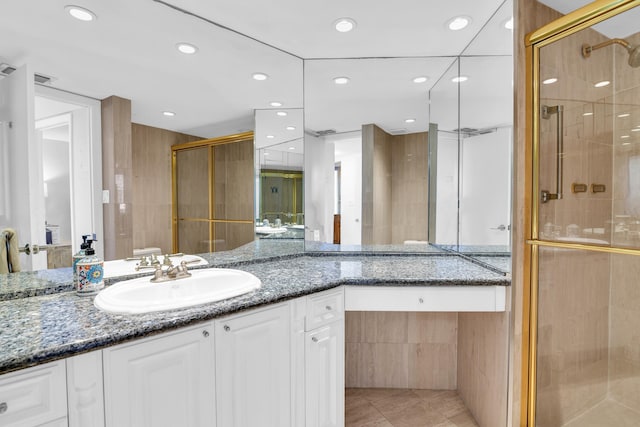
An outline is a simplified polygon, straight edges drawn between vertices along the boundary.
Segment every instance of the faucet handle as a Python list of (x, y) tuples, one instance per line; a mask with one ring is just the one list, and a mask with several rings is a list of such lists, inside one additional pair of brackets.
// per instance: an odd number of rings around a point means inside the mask
[(173, 264), (170, 258), (170, 255), (165, 253), (163, 261), (163, 265), (170, 267), (173, 267)]
[(150, 264), (153, 265), (159, 265), (160, 263), (160, 262), (155, 254), (151, 254)]

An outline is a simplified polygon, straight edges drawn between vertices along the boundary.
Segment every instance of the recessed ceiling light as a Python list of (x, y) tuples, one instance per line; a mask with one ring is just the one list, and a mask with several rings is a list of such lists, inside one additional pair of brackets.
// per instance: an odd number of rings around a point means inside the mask
[(276, 137), (273, 135), (267, 135), (266, 138), (268, 139), (272, 139)]
[(513, 17), (512, 17), (505, 21), (503, 25), (505, 29), (512, 30), (513, 30)]
[(283, 105), (281, 102), (274, 101), (269, 104), (273, 107), (279, 107)]
[(608, 86), (610, 83), (610, 81), (608, 81), (604, 80), (606, 81), (601, 81), (597, 83), (593, 84), (595, 85), (593, 86), (598, 88)]
[(341, 18), (335, 21), (334, 24), (334, 28), (339, 32), (345, 33), (351, 31), (356, 27), (356, 23), (353, 19), (344, 17), (346, 18)]
[(635, 128), (630, 131), (635, 132), (636, 132), (640, 131), (640, 128)]
[(419, 77), (415, 77), (413, 80), (414, 83), (423, 83), (429, 80), (427, 76), (417, 76)]
[(165, 116), (172, 117), (176, 115), (176, 113), (171, 111), (163, 111), (163, 115)]
[[(292, 131), (296, 129), (296, 127), (292, 126), (288, 126), (287, 125), (286, 130)], [(640, 130), (639, 128), (638, 130)]]
[(78, 6), (72, 5), (68, 5), (64, 8), (70, 15), (76, 19), (87, 22), (97, 19), (97, 16), (91, 11), (85, 8)]
[(619, 138), (624, 139), (630, 138), (630, 136), (628, 135), (623, 135)]
[(267, 79), (268, 77), (268, 75), (263, 73), (254, 73), (252, 76), (252, 77), (254, 80), (263, 81)]
[(279, 111), (276, 113), (277, 115), (282, 117), (287, 116), (288, 113), (284, 111)]
[(617, 116), (618, 118), (622, 118), (629, 117), (630, 115), (630, 113), (622, 113)]
[(558, 79), (554, 77), (552, 78), (544, 79), (542, 83), (546, 85), (555, 83), (559, 80)]
[(585, 116), (591, 116), (595, 113), (591, 112), (586, 112), (581, 115)]
[(290, 148), (289, 146), (289, 150), (295, 150), (295, 147), (291, 146)]
[(194, 45), (189, 43), (183, 42), (181, 42), (175, 45), (178, 51), (185, 54), (195, 54), (198, 50), (198, 48)]
[(468, 78), (469, 77), (465, 76), (460, 75), (462, 76), (457, 76), (452, 78), (451, 81), (455, 83), (457, 83), (464, 82), (468, 80)]
[(463, 29), (469, 25), (472, 19), (466, 16), (459, 16), (454, 18), (453, 18), (447, 22), (447, 25), (449, 29), (455, 31)]
[(620, 145), (625, 146), (632, 144), (629, 142), (624, 142)]
[(333, 79), (334, 83), (339, 85), (343, 85), (348, 83), (350, 79), (347, 77), (337, 77)]
[(409, 119), (405, 119), (405, 123), (413, 123), (417, 120), (413, 118), (407, 118)]

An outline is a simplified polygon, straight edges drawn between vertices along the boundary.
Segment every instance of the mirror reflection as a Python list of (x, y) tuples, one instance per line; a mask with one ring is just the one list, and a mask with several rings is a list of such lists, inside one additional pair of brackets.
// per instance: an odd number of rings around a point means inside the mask
[(263, 239), (287, 238), (302, 239), (304, 227), (303, 184), (304, 147), (303, 142), (303, 109), (275, 109), (273, 110), (256, 110), (255, 115), (256, 134), (255, 139), (255, 167), (256, 183), (255, 198), (256, 238)]

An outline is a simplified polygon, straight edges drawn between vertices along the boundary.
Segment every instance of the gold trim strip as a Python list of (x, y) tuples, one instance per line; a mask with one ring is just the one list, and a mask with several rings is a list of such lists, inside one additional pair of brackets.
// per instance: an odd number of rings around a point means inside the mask
[(537, 369), (537, 344), (538, 322), (538, 281), (539, 259), (539, 252), (537, 246), (532, 246), (532, 252), (530, 270), (529, 315), (528, 333), (529, 337), (528, 346), (529, 354), (528, 391), (527, 396), (528, 426), (535, 426), (536, 411)]
[(600, 246), (592, 244), (588, 245), (586, 244), (563, 242), (556, 242), (532, 239), (527, 241), (527, 244), (538, 246), (558, 248), (564, 249), (583, 250), (598, 252), (620, 254), (640, 256), (640, 248), (626, 248), (614, 246)]
[(225, 220), (217, 219), (194, 218), (180, 218), (176, 219), (179, 221), (192, 222), (201, 222), (224, 223), (228, 223), (249, 224), (253, 224), (255, 220), (241, 220), (223, 219)]
[(640, 0), (619, 0), (615, 1), (609, 0), (599, 0), (591, 3), (564, 16), (544, 26), (529, 34), (525, 38), (525, 44), (528, 46), (550, 38), (561, 33), (571, 29), (578, 30), (594, 24), (590, 21), (597, 19), (601, 21), (609, 17), (625, 11), (640, 5)]
[(178, 150), (194, 148), (205, 146), (225, 144), (245, 141), (248, 140), (253, 140), (254, 136), (253, 130), (251, 131), (242, 133), (219, 137), (212, 138), (208, 139), (189, 142), (180, 144), (173, 145), (171, 148), (173, 150)]

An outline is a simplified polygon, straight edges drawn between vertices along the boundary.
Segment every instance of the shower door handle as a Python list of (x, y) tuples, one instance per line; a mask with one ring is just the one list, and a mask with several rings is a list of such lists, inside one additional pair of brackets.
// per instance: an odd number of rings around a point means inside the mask
[(541, 192), (541, 202), (545, 203), (552, 200), (562, 199), (563, 175), (563, 157), (564, 153), (563, 128), (563, 105), (549, 106), (544, 105), (542, 108), (541, 117), (544, 119), (550, 119), (552, 115), (557, 114), (556, 129), (556, 193), (552, 193), (543, 189)]

